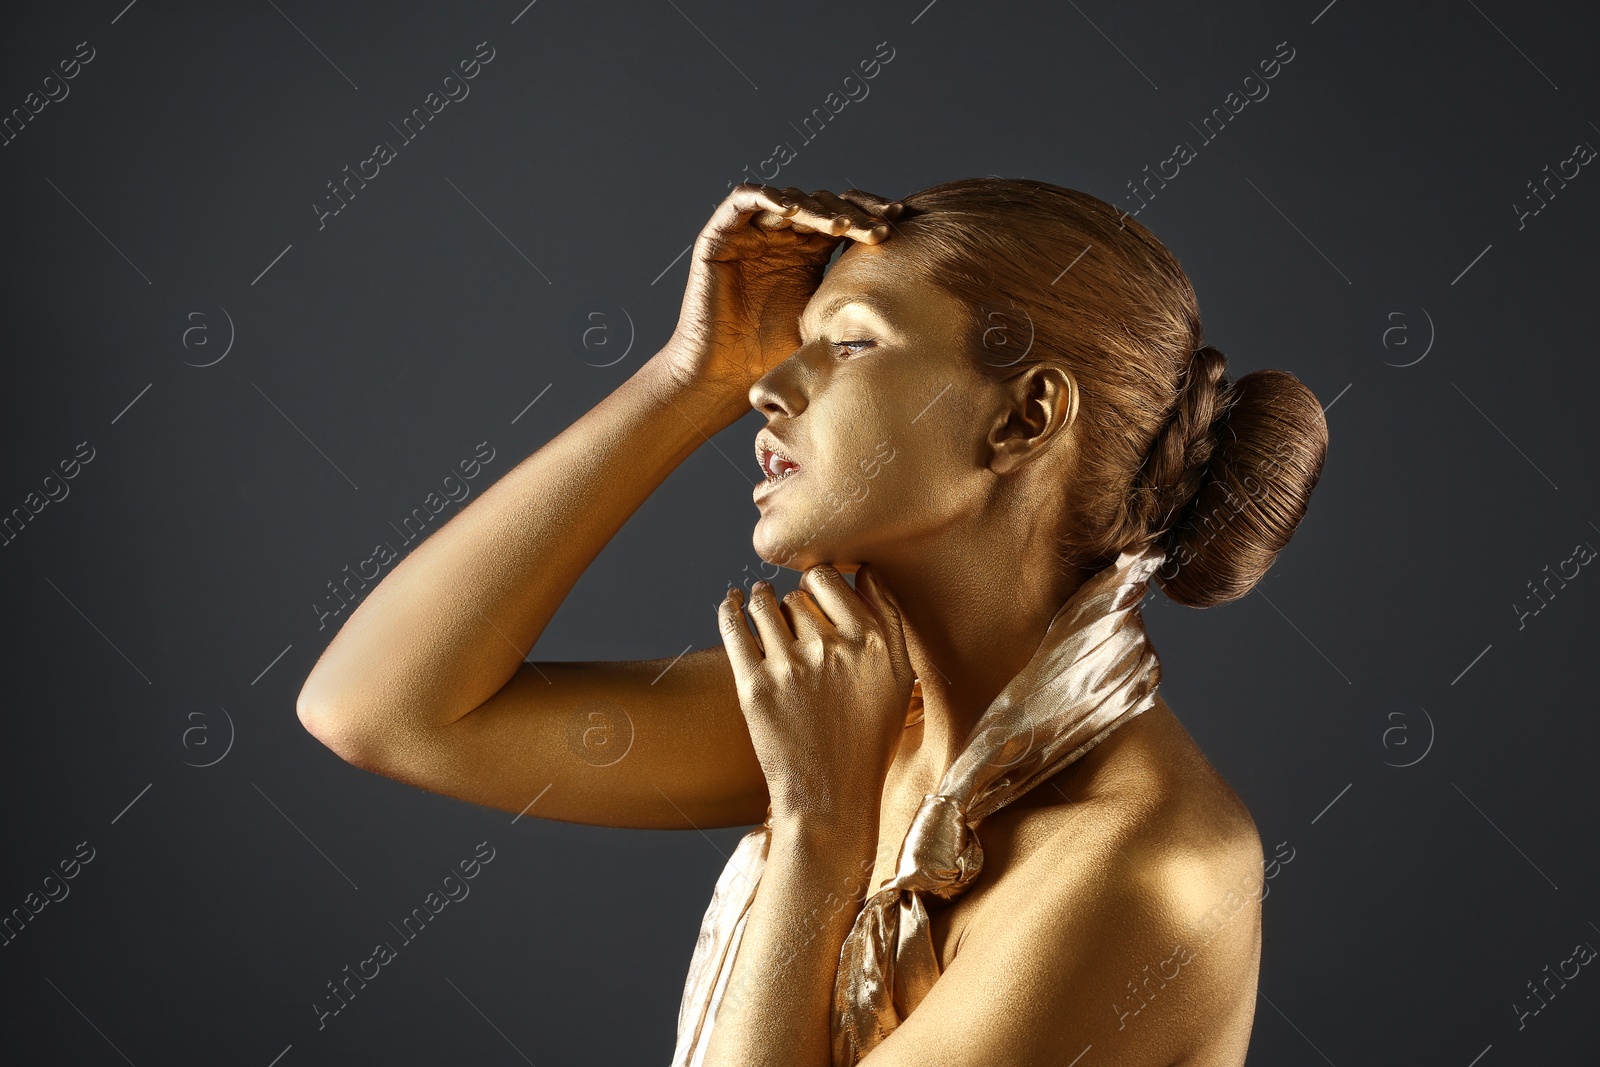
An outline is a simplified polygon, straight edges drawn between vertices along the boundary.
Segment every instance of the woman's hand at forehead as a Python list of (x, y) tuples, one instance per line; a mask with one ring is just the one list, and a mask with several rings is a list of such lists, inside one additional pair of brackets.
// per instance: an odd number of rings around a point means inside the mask
[(749, 410), (748, 391), (755, 381), (800, 347), (798, 319), (818, 286), (837, 246), (846, 240), (875, 245), (889, 238), (904, 205), (854, 188), (839, 194), (743, 183), (734, 187), (715, 211), (694, 242), (687, 285), (675, 331), (657, 358), (667, 363), (673, 382), (700, 395), (726, 426)]
[[(800, 233), (819, 233), (836, 238), (847, 238), (869, 244), (879, 243), (892, 234), (892, 222), (903, 210), (904, 204), (853, 188), (837, 194), (827, 190), (816, 190), (808, 194), (794, 187), (787, 187), (778, 191), (780, 204), (795, 205), (786, 211), (773, 212), (762, 206), (751, 219), (752, 224), (765, 230), (792, 229)], [(771, 190), (771, 186), (760, 186), (761, 190)]]

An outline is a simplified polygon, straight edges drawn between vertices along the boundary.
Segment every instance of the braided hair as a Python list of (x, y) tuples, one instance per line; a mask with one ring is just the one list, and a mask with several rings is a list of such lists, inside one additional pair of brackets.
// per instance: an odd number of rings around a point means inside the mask
[(1262, 578), (1301, 521), (1321, 472), (1327, 444), (1327, 425), (1315, 395), (1291, 373), (1261, 369), (1231, 380), (1223, 352), (1203, 341), (1196, 292), (1174, 255), (1145, 227), (1089, 194), (1033, 180), (990, 178), (945, 182), (905, 198), (894, 241), (909, 269), (968, 304), (971, 315), (971, 342), (981, 373), (1000, 381), (1038, 363), (1053, 362), (1069, 369), (1081, 393), (1076, 452), (1059, 552), (1063, 564), (1091, 574), (1125, 551), (1157, 543), (1168, 557), (1153, 579), (1173, 601), (1200, 608), (1242, 597)]

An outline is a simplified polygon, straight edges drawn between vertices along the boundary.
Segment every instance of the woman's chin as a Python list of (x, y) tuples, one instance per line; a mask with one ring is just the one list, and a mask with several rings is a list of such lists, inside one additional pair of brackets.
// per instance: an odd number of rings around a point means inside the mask
[(793, 549), (780, 547), (767, 547), (757, 544), (755, 548), (756, 554), (766, 563), (783, 568), (801, 572), (812, 566), (825, 561), (823, 556), (808, 548)]
[[(834, 562), (834, 546), (827, 544), (820, 538), (816, 538), (807, 543), (800, 537), (791, 536), (781, 529), (768, 529), (768, 523), (764, 520), (757, 525), (752, 541), (753, 550), (762, 560), (773, 565), (800, 572), (818, 564)], [(846, 567), (835, 564), (842, 571), (854, 571), (854, 566)]]

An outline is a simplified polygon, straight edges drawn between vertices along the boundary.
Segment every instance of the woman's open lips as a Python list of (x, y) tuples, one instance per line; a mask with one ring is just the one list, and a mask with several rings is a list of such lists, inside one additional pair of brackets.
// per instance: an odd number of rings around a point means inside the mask
[(785, 474), (799, 469), (797, 464), (778, 453), (768, 451), (763, 461), (762, 466), (765, 473), (770, 477), (781, 477)]
[(757, 458), (765, 476), (764, 480), (756, 484), (753, 495), (758, 498), (779, 484), (795, 476), (800, 470), (799, 465), (791, 458), (778, 451), (765, 441), (758, 441), (756, 447)]

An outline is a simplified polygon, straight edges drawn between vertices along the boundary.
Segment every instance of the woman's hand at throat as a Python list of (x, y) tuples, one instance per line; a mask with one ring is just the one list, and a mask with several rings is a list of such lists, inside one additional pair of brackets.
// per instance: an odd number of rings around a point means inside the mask
[(756, 630), (753, 635), (741, 615), (742, 590), (732, 588), (719, 606), (719, 622), (751, 738), (768, 783), (773, 826), (786, 822), (876, 835), (884, 780), (900, 744), (914, 680), (899, 608), (868, 565), (861, 566), (854, 590), (833, 566), (822, 563), (805, 571), (801, 587), (780, 601), (765, 582), (755, 585), (748, 608)]

